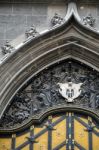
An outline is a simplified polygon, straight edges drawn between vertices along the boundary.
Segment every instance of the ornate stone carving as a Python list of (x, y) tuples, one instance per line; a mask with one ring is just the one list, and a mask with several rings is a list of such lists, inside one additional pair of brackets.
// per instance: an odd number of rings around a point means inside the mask
[(27, 39), (35, 37), (38, 35), (39, 35), (39, 34), (36, 29), (34, 25), (32, 26), (31, 26), (29, 30), (26, 30), (25, 34)]
[(1, 47), (2, 49), (2, 51), (4, 54), (11, 53), (11, 51), (15, 48), (12, 46), (11, 45), (8, 41), (6, 41), (5, 45)]
[(51, 22), (52, 26), (59, 25), (63, 23), (64, 19), (61, 17), (60, 17), (56, 12), (54, 16), (51, 20)]
[[(7, 109), (4, 115), (1, 120), (0, 127), (6, 129), (14, 127), (20, 125), (26, 121), (30, 118), (45, 111), (50, 108), (53, 108), (57, 106), (63, 106), (63, 105), (72, 107), (77, 106), (84, 108), (92, 109), (97, 112), (99, 113), (99, 74), (98, 72), (93, 70), (86, 66), (74, 61), (68, 61), (70, 60), (62, 62), (59, 64), (55, 64), (55, 66), (52, 66), (38, 74), (37, 76), (33, 77), (29, 83), (25, 88), (20, 90), (14, 97), (11, 104)], [(77, 89), (78, 90), (79, 89), (78, 95), (73, 99), (72, 103), (68, 103), (68, 101), (63, 97), (59, 91), (59, 87), (58, 83), (64, 84), (65, 83), (73, 83)], [(80, 85), (78, 89), (76, 85)]]
[(95, 26), (95, 22), (96, 22), (95, 18), (91, 16), (93, 15), (90, 14), (89, 15), (83, 18), (83, 24), (90, 27), (94, 27)]
[(99, 93), (97, 96), (96, 94), (95, 101), (96, 99), (95, 104), (96, 108), (99, 108)]

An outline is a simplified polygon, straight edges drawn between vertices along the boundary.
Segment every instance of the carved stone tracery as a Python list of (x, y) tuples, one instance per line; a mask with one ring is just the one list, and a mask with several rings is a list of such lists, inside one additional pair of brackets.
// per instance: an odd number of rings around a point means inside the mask
[[(93, 70), (86, 66), (74, 61), (71, 61), (67, 60), (69, 61), (60, 62), (60, 64), (56, 64), (41, 72), (36, 76), (31, 79), (31, 80), (25, 88), (20, 90), (14, 97), (11, 104), (4, 114), (4, 117), (2, 117), (0, 125), (1, 129), (11, 128), (16, 126), (21, 125), (27, 120), (32, 117), (43, 112), (49, 108), (53, 108), (59, 105), (67, 105), (65, 106), (71, 105), (71, 107), (78, 106), (83, 108), (93, 109), (99, 113), (99, 73)], [(78, 84), (79, 83), (83, 83), (81, 87), (81, 92), (80, 96), (76, 98), (72, 104), (68, 104), (64, 98), (63, 98), (59, 92), (59, 87), (58, 82), (62, 83), (71, 82)]]

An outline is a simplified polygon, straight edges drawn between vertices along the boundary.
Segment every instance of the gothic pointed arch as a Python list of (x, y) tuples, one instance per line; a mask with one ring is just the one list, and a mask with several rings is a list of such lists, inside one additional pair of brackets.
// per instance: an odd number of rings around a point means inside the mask
[[(98, 50), (99, 48), (99, 34), (93, 30), (90, 29), (82, 24), (76, 14), (75, 8), (72, 4), (69, 8), (68, 12), (71, 10), (70, 14), (64, 22), (64, 23), (41, 35), (40, 35), (33, 39), (24, 43), (23, 46), (13, 53), (1, 64), (0, 69), (1, 69), (0, 76), (0, 86), (1, 84), (0, 91), (0, 103), (1, 107), (0, 112), (0, 118), (2, 118), (4, 113), (9, 105), (11, 105), (11, 103), (13, 99), (20, 89), (24, 86), (26, 86), (29, 81), (37, 74), (46, 68), (50, 66), (63, 60), (70, 59), (78, 60), (80, 62), (90, 67), (98, 72), (99, 70), (99, 54)], [(94, 102), (94, 106), (95, 108), (95, 104)]]
[(6, 132), (19, 131), (29, 126), (33, 123), (38, 123), (48, 114), (59, 112), (67, 111), (69, 110), (77, 112), (89, 113), (92, 116), (98, 121), (99, 113), (99, 98), (98, 100), (99, 94), (99, 84), (98, 86), (99, 78), (99, 74), (97, 71), (78, 61), (70, 58), (63, 60), (57, 62), (44, 69), (36, 74), (28, 81), (23, 86), (14, 96), (12, 100), (8, 106), (7, 107), (3, 116), (1, 120), (0, 127), (0, 128), (2, 132)]
[[(27, 39), (19, 45), (12, 52), (11, 47), (8, 42), (7, 44), (11, 52), (8, 54), (0, 61), (0, 150), (44, 150), (60, 150), (58, 149), (66, 150), (70, 149), (95, 150), (99, 149), (99, 115), (99, 33), (92, 26), (95, 21), (90, 14), (83, 21), (80, 16), (77, 9), (76, 0), (68, 0), (67, 12), (65, 17), (63, 18), (56, 13), (52, 19), (53, 27), (43, 32), (38, 33), (32, 25), (32, 34), (31, 38), (28, 38), (30, 32), (26, 31)], [(92, 25), (90, 27), (90, 17)]]

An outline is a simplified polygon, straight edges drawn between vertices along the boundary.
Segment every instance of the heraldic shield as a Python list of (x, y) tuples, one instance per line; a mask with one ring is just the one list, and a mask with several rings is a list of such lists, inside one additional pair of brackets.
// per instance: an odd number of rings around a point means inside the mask
[(59, 87), (59, 92), (65, 99), (66, 97), (66, 101), (69, 102), (73, 102), (75, 98), (77, 98), (81, 93), (81, 87), (82, 83), (78, 83), (78, 84), (72, 82), (68, 82), (66, 83), (58, 83)]

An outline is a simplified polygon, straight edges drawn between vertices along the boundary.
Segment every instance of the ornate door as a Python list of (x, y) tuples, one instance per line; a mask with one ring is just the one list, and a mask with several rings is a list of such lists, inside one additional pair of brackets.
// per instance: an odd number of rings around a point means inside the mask
[(12, 138), (8, 137), (4, 139), (2, 137), (0, 140), (0, 150), (11, 150), (9, 149), (16, 150), (99, 150), (99, 127), (94, 119), (89, 116), (77, 114), (78, 113), (69, 112), (65, 112), (67, 113), (61, 113), (58, 115), (54, 115), (50, 116), (43, 121), (40, 125), (34, 125), (29, 128), (31, 129), (23, 132), (23, 133), (14, 135), (13, 133)]

